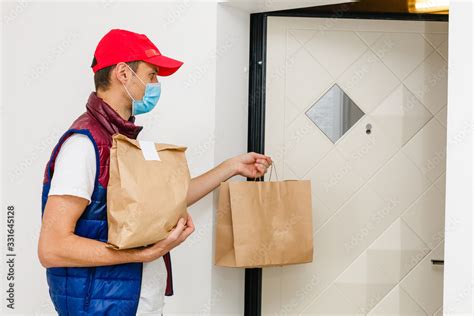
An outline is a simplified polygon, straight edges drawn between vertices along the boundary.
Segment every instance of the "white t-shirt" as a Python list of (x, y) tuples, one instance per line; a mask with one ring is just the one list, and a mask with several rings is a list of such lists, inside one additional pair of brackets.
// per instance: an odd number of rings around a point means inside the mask
[[(56, 158), (53, 176), (51, 180), (50, 190), (48, 195), (65, 195), (63, 194), (78, 196), (87, 199), (90, 205), (96, 174), (96, 156), (93, 144), (87, 135), (74, 133), (63, 144)], [(163, 311), (165, 293), (167, 277), (167, 272), (163, 257), (161, 257), (151, 262), (143, 263), (143, 271), (140, 297), (137, 311), (137, 315), (161, 315)]]

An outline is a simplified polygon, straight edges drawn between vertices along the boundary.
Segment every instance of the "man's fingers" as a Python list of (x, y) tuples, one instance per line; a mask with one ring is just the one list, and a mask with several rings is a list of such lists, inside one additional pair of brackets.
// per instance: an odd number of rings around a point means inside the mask
[(260, 163), (265, 163), (269, 165), (273, 162), (270, 156), (268, 156), (261, 154), (253, 152), (253, 157), (257, 162), (260, 161), (262, 162)]
[(191, 235), (194, 232), (195, 228), (194, 226), (189, 226), (183, 231), (182, 235), (183, 239), (183, 241), (188, 238), (190, 234)]
[(178, 222), (176, 228), (176, 229), (180, 230), (179, 229), (181, 230), (185, 228), (184, 227), (186, 223), (186, 219), (182, 217), (181, 217)]
[(192, 219), (190, 215), (188, 217), (187, 226), (184, 231), (190, 231), (190, 232), (194, 231), (195, 227), (195, 226)]
[(183, 231), (180, 237), (182, 240), (183, 242), (195, 229), (195, 228), (194, 224), (190, 215), (188, 214), (187, 226), (186, 227)]
[(185, 231), (184, 229), (182, 235), (184, 241), (193, 231), (194, 233), (194, 226), (190, 227), (186, 227)]
[(265, 155), (253, 152), (252, 151), (252, 156), (255, 160), (262, 159), (268, 161), (268, 159), (269, 157)]
[(271, 164), (272, 163), (270, 163), (265, 159), (258, 159), (256, 162), (257, 166), (259, 164), (265, 166), (267, 168), (269, 168)]
[(187, 225), (188, 226), (193, 226), (194, 228), (194, 224), (191, 216), (188, 212)]
[(269, 167), (267, 164), (263, 164), (257, 163), (255, 165), (258, 171), (262, 173), (265, 173), (266, 171)]
[(170, 237), (175, 240), (180, 236), (185, 227), (186, 220), (184, 218), (180, 218), (178, 222), (176, 227), (174, 228), (169, 236)]

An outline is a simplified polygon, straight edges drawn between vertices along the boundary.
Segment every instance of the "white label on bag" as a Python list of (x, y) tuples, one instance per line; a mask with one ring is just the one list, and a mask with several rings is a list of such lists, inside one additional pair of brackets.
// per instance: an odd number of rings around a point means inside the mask
[(154, 143), (150, 141), (138, 140), (145, 160), (157, 160), (161, 161)]

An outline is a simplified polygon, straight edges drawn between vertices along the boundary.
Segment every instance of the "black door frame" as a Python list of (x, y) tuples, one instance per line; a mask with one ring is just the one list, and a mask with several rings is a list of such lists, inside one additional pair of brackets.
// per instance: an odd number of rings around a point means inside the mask
[[(248, 130), (248, 152), (252, 151), (264, 154), (265, 150), (265, 93), (266, 59), (266, 49), (267, 17), (274, 16), (301, 17), (341, 18), (362, 19), (397, 20), (432, 21), (448, 21), (448, 15), (430, 14), (386, 13), (374, 13), (352, 12), (345, 10), (348, 6), (341, 5), (335, 9), (324, 12), (313, 12), (309, 13), (302, 10), (289, 10), (250, 14), (250, 50), (249, 59)], [(262, 272), (262, 268), (247, 268), (245, 271), (245, 297), (244, 316), (261, 316)], [(254, 181), (254, 179), (247, 178), (247, 181)], [(264, 181), (262, 176), (258, 181)]]

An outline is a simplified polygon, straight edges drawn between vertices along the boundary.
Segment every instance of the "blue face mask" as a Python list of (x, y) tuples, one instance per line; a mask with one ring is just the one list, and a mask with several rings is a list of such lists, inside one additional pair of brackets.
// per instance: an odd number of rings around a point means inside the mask
[(141, 82), (145, 87), (145, 92), (142, 100), (136, 100), (132, 97), (127, 88), (123, 85), (127, 93), (132, 100), (132, 115), (136, 115), (146, 113), (151, 111), (157, 104), (161, 94), (161, 82), (149, 83), (145, 84), (131, 68), (129, 67), (135, 75)]

